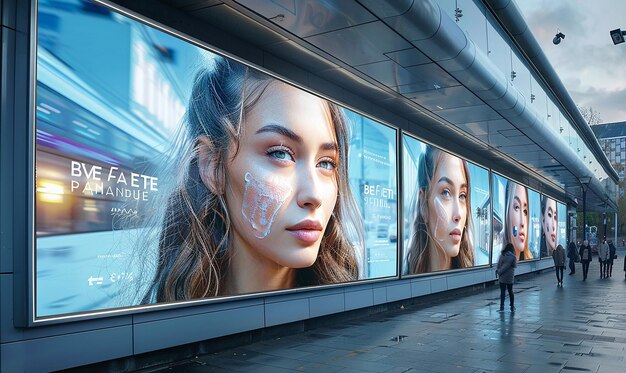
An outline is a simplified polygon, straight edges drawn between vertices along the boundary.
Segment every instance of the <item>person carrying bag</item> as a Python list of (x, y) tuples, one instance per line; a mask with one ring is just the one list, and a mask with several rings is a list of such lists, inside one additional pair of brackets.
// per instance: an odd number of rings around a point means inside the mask
[(517, 265), (517, 261), (515, 253), (515, 249), (512, 243), (508, 243), (502, 251), (498, 261), (496, 273), (498, 277), (500, 286), (500, 312), (504, 311), (504, 305), (505, 291), (508, 290), (511, 312), (515, 312), (514, 299), (513, 286), (515, 273), (515, 269)]

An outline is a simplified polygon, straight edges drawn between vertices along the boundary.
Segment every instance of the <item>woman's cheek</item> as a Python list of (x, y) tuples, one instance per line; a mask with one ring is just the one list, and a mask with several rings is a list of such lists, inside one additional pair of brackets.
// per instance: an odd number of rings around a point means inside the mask
[(254, 177), (249, 171), (244, 174), (245, 184), (242, 206), (242, 214), (245, 220), (249, 223), (253, 230), (255, 238), (264, 239), (270, 232), (278, 211), (292, 193), (292, 189), (287, 179), (275, 176), (270, 177), (266, 179), (261, 177)]
[(435, 208), (436, 217), (437, 217), (433, 231), (436, 235), (436, 239), (443, 240), (442, 236), (446, 232), (439, 232), (440, 226), (442, 230), (445, 230), (449, 221), (450, 221), (450, 216), (444, 204), (439, 196), (436, 196), (433, 200), (433, 204)]

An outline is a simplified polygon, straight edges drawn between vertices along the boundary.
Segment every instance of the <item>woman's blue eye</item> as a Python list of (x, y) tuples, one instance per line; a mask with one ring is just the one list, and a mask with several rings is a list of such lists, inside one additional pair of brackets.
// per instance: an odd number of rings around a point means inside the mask
[(331, 171), (335, 170), (337, 166), (336, 163), (331, 160), (324, 160), (318, 163), (319, 168), (320, 167), (327, 170)]
[(281, 146), (279, 147), (273, 147), (267, 150), (267, 152), (268, 156), (281, 161), (294, 161), (293, 153), (287, 148), (283, 147), (285, 146)]
[(458, 197), (462, 200), (465, 201), (466, 199), (467, 198), (465, 193), (463, 193)]
[(283, 151), (273, 151), (269, 153), (275, 158), (280, 159), (287, 159), (289, 158), (289, 154), (287, 152)]
[(451, 194), (449, 190), (446, 189), (442, 191), (441, 194), (443, 197), (450, 198), (451, 196)]

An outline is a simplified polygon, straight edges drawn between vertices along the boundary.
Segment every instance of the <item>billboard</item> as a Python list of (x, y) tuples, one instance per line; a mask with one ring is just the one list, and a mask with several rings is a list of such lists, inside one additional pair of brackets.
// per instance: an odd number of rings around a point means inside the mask
[(404, 244), (403, 274), (421, 274), (454, 269), (468, 268), (489, 264), (490, 214), (489, 171), (431, 145), (419, 141), (404, 133), (403, 138)]
[(567, 236), (567, 206), (561, 202), (557, 202), (557, 214), (558, 218), (557, 239), (557, 243), (563, 245), (564, 248), (567, 248), (568, 241)]
[(539, 259), (541, 256), (540, 250), (542, 234), (543, 233), (541, 219), (541, 199), (539, 193), (529, 188), (527, 188), (528, 193), (529, 217), (528, 246), (530, 253), (530, 258)]
[(496, 264), (503, 249), (509, 243), (513, 244), (518, 260), (539, 259), (539, 249), (541, 233), (540, 218), (540, 204), (539, 193), (523, 185), (496, 174), (492, 174), (493, 210), (493, 245), (492, 264)]
[(541, 257), (551, 257), (558, 244), (560, 244), (565, 248), (566, 246), (564, 238), (565, 228), (560, 226), (564, 222), (564, 218), (560, 217), (561, 209), (562, 204), (557, 202), (556, 200), (545, 195), (541, 195), (541, 207), (540, 211), (541, 219), (541, 238), (540, 249)]
[(314, 94), (227, 57), (212, 52), (91, 3), (68, 1), (39, 1), (36, 98), (36, 160), (34, 290), (36, 319), (153, 304), (235, 296), (397, 276), (397, 131)]

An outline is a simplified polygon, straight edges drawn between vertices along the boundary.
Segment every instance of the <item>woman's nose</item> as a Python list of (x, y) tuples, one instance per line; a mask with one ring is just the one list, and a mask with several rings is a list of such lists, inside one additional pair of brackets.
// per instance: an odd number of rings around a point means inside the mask
[(298, 183), (297, 200), (298, 206), (302, 208), (315, 209), (320, 207), (322, 203), (321, 189), (322, 187), (315, 168), (312, 170), (308, 168), (299, 173), (298, 178), (299, 178)]
[(453, 221), (457, 223), (461, 220), (461, 208), (460, 203), (459, 201), (455, 201), (454, 203), (453, 201), (452, 217)]

